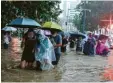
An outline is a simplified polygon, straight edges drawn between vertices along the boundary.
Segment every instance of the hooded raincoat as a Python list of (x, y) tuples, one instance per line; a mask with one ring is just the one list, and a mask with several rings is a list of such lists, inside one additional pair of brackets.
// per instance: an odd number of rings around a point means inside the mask
[[(41, 69), (44, 70), (49, 70), (53, 68), (54, 67), (51, 62), (54, 61), (56, 61), (55, 55), (54, 48), (51, 42), (48, 37), (46, 37), (42, 31), (37, 32), (40, 33), (37, 35), (39, 35), (37, 39), (41, 42), (38, 44), (37, 42), (36, 46), (35, 57), (36, 61), (39, 61), (41, 64)], [(37, 50), (38, 48), (38, 52)]]

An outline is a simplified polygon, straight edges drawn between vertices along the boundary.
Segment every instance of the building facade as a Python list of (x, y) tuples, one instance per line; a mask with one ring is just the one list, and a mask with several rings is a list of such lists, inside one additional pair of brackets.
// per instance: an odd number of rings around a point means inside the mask
[(62, 25), (64, 28), (64, 30), (68, 32), (69, 31), (76, 31), (77, 29), (77, 28), (73, 26), (73, 22), (72, 21), (74, 17), (77, 12), (75, 11), (76, 5), (81, 1), (79, 0), (75, 1), (63, 1), (63, 15), (62, 19), (63, 21)]

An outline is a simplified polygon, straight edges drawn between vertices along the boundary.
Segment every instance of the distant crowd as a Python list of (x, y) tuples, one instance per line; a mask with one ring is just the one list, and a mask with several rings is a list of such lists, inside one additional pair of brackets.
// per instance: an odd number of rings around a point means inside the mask
[[(75, 38), (70, 38), (70, 48), (74, 48), (76, 44), (76, 52), (82, 52), (86, 55), (92, 56), (96, 55), (107, 56), (110, 51), (110, 48), (112, 48), (112, 42), (110, 38), (108, 37), (109, 38), (105, 37), (104, 37), (100, 39), (99, 38), (100, 35), (98, 36), (91, 33), (90, 32), (87, 36), (89, 37), (87, 39), (83, 39), (82, 37), (77, 38), (79, 39)], [(103, 34), (102, 36), (104, 36)]]

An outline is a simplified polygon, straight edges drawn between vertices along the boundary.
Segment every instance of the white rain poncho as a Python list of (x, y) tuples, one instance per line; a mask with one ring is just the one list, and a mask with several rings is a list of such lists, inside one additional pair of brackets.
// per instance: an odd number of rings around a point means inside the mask
[(49, 70), (53, 68), (55, 66), (52, 65), (52, 61), (56, 61), (56, 59), (53, 45), (52, 44), (48, 37), (45, 36), (42, 31), (37, 32), (39, 33), (39, 37), (38, 38), (40, 42), (41, 43), (36, 45), (36, 49), (40, 49), (37, 51), (35, 51), (35, 58), (37, 62), (38, 60), (41, 64), (41, 69), (44, 70)]

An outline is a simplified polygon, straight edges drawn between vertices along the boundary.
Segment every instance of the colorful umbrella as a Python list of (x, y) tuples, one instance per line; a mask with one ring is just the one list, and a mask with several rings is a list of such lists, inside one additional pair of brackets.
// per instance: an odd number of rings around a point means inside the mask
[(21, 28), (34, 28), (41, 27), (41, 25), (34, 20), (27, 18), (17, 18), (10, 23), (9, 24), (8, 26), (16, 27)]
[(9, 27), (7, 26), (3, 28), (2, 29), (2, 30), (7, 31), (16, 31), (17, 29), (13, 27)]
[(45, 22), (42, 27), (41, 29), (46, 30), (51, 30), (49, 31), (53, 30), (58, 31), (62, 31), (62, 27), (61, 26), (54, 22)]

